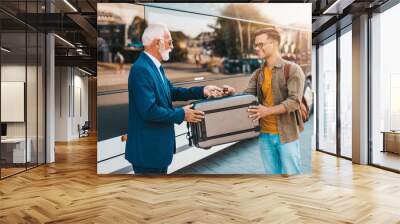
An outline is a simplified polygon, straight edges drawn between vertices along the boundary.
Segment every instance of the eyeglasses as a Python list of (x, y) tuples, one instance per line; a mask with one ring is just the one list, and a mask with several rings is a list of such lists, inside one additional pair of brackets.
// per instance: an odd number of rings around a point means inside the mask
[[(171, 39), (172, 40), (168, 40), (168, 45), (169, 47), (173, 47), (173, 40)], [(161, 39), (159, 40), (163, 42), (164, 40), (165, 39)]]
[(253, 48), (256, 49), (260, 49), (264, 47), (264, 46), (268, 44), (272, 44), (274, 42), (271, 41), (269, 42), (262, 42), (253, 44)]

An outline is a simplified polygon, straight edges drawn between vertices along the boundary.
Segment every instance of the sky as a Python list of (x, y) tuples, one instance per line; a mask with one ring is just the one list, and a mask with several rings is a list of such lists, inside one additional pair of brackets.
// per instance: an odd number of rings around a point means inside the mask
[[(277, 24), (287, 26), (293, 24), (297, 24), (308, 29), (311, 29), (312, 13), (312, 7), (311, 3), (232, 3), (234, 4), (249, 4), (254, 5), (254, 7), (260, 10), (263, 15), (274, 20)], [(178, 9), (187, 11), (196, 12), (213, 15), (220, 15), (221, 11), (226, 5), (231, 3), (150, 3), (146, 5), (159, 6), (174, 9)]]
[[(202, 32), (211, 31), (213, 30), (207, 26), (211, 24), (215, 24), (216, 18), (215, 16), (221, 15), (221, 12), (226, 5), (232, 3), (148, 3), (145, 5), (161, 7), (171, 9), (175, 9), (206, 14), (214, 16), (204, 16), (169, 10), (147, 7), (145, 11), (142, 7), (144, 6), (124, 3), (98, 3), (98, 10), (110, 10), (121, 17), (128, 25), (136, 15), (145, 15), (149, 23), (165, 23), (171, 31), (184, 31), (184, 33), (192, 37), (198, 36), (197, 35)], [(282, 26), (289, 26), (293, 27), (294, 24), (303, 28), (311, 30), (311, 4), (295, 3), (233, 3), (236, 4), (252, 4), (266, 17), (274, 21), (274, 24)]]
[(216, 17), (199, 15), (186, 13), (182, 12), (178, 12), (153, 8), (146, 8), (146, 18), (149, 23), (162, 23), (166, 24), (170, 31), (184, 31), (185, 34), (193, 38), (202, 32), (213, 31), (209, 26), (210, 24), (213, 25), (216, 23)]

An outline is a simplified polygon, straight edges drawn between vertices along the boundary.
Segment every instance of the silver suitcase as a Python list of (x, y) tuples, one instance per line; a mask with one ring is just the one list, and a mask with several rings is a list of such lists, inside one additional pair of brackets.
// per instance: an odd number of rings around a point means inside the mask
[(258, 137), (260, 129), (259, 122), (254, 122), (253, 118), (249, 118), (250, 113), (247, 110), (250, 105), (258, 105), (257, 97), (249, 94), (241, 94), (239, 95), (229, 96), (225, 97), (198, 101), (193, 103), (193, 108), (205, 112), (205, 118), (199, 123), (191, 123), (187, 126), (191, 128), (188, 133), (189, 141), (189, 145), (195, 144), (194, 145), (199, 148), (207, 149), (217, 145)]

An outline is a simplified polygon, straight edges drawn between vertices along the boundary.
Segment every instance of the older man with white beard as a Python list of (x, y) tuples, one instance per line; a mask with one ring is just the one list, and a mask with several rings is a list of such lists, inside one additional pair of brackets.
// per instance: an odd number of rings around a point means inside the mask
[[(202, 99), (213, 96), (217, 97), (223, 94), (222, 89), (216, 86), (211, 85), (203, 87), (196, 87), (186, 88), (174, 87), (168, 79), (160, 62), (169, 60), (169, 54), (173, 49), (171, 34), (164, 24), (150, 24), (145, 30), (142, 37), (142, 41), (144, 46), (144, 50), (132, 66), (129, 76), (128, 84), (129, 94), (129, 110), (128, 137), (125, 153), (125, 157), (132, 165), (135, 174), (166, 174), (168, 167), (171, 163), (176, 146), (175, 139), (174, 124), (179, 124), (184, 121), (197, 123), (205, 117), (203, 112), (191, 109), (191, 105), (180, 108), (175, 108), (171, 105), (173, 101), (185, 101), (195, 99)], [(232, 94), (234, 91), (233, 87), (225, 86), (228, 90), (228, 94)]]

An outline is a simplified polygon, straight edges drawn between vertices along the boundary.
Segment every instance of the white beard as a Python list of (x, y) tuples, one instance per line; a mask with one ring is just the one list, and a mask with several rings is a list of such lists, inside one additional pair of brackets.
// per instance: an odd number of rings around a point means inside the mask
[(171, 49), (167, 50), (163, 49), (165, 48), (160, 46), (159, 52), (161, 55), (163, 61), (168, 61), (169, 59), (169, 54), (171, 51)]

